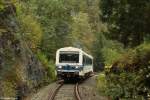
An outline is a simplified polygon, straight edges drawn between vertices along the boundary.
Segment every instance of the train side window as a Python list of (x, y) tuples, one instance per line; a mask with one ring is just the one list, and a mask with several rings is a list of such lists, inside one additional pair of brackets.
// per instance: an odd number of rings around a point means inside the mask
[(88, 57), (84, 55), (83, 56), (83, 65), (92, 65), (92, 59), (91, 59)]
[(84, 54), (83, 57), (83, 65), (86, 65), (86, 58)]
[(92, 65), (92, 59), (90, 59), (89, 62), (90, 65)]
[(87, 59), (87, 64), (90, 65), (92, 64), (92, 59), (88, 58)]

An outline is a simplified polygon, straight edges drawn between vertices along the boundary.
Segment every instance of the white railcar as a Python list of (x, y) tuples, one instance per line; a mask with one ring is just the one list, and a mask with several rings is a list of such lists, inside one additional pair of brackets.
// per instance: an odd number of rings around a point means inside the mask
[(84, 77), (90, 75), (92, 72), (93, 74), (93, 57), (90, 55), (89, 55), (80, 49), (79, 48), (69, 47), (63, 47), (65, 48), (61, 48), (57, 50), (56, 55), (56, 66), (57, 76), (61, 78), (79, 77), (83, 78)]

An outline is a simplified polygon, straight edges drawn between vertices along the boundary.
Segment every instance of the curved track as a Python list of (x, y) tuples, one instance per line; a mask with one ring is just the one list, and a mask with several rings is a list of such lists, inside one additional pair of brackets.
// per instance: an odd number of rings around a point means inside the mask
[(74, 84), (65, 84), (62, 82), (56, 86), (55, 91), (54, 89), (52, 93), (52, 89), (49, 94), (48, 100), (81, 100), (78, 87), (79, 84), (78, 83)]
[(78, 86), (80, 84), (76, 83), (75, 88), (74, 92), (75, 90), (75, 95), (77, 100), (81, 100), (80, 94)]

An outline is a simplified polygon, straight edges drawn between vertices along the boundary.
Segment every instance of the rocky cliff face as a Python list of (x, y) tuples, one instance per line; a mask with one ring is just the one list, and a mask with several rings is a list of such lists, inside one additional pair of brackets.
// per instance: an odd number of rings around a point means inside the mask
[(0, 91), (0, 98), (7, 97), (15, 97), (20, 98), (24, 96), (30, 92), (34, 88), (39, 86), (44, 83), (45, 76), (47, 78), (45, 70), (42, 66), (41, 64), (36, 57), (28, 47), (25, 42), (23, 38), (21, 36), (19, 32), (19, 27), (16, 20), (15, 13), (15, 8), (13, 5), (9, 4), (8, 4), (6, 8), (1, 11), (0, 12)]

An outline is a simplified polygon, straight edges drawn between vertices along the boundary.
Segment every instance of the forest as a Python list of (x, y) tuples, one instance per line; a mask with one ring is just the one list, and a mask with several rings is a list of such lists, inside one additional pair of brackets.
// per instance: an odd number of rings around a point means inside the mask
[(97, 84), (100, 94), (107, 96), (114, 100), (148, 100), (150, 93), (150, 18), (150, 0), (0, 0), (0, 91), (0, 96), (20, 97), (28, 95), (31, 92), (56, 80), (55, 71), (55, 60), (56, 50), (60, 48), (70, 46), (80, 48), (92, 55), (94, 58), (94, 70), (105, 74), (105, 76), (98, 75)]

